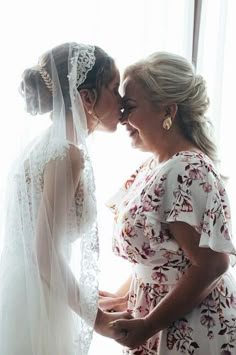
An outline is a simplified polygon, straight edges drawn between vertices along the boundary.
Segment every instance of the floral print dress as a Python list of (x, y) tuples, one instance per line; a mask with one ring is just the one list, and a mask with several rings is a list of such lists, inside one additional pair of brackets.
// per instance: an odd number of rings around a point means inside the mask
[[(155, 160), (150, 157), (126, 182), (119, 192), (109, 202), (109, 206), (115, 214), (115, 222), (113, 244), (113, 249), (116, 254), (130, 261), (133, 265), (133, 274), (129, 297), (128, 308), (132, 310), (133, 316), (138, 318), (146, 316), (175, 286), (178, 281), (191, 264), (189, 260), (170, 233), (168, 226), (170, 222), (181, 221), (190, 224), (200, 235), (200, 246), (210, 248), (215, 251), (229, 253), (232, 266), (235, 262), (236, 249), (232, 241), (229, 204), (225, 189), (217, 173), (208, 157), (202, 153), (186, 151), (176, 154), (166, 162), (160, 165), (154, 164)], [(192, 311), (171, 324), (168, 328), (160, 332), (136, 349), (124, 348), (124, 354), (143, 355), (189, 354), (194, 355), (225, 355), (236, 354), (236, 284), (230, 268), (221, 278), (216, 288)]]

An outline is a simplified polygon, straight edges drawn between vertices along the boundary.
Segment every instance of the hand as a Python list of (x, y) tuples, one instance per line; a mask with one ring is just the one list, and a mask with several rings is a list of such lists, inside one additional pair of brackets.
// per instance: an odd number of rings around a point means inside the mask
[(145, 318), (138, 318), (140, 319), (118, 320), (114, 321), (111, 325), (114, 332), (114, 339), (119, 343), (124, 346), (128, 347), (132, 349), (144, 344), (152, 335), (146, 320)]
[(94, 328), (96, 332), (103, 336), (109, 337), (115, 339), (116, 341), (116, 333), (112, 326), (113, 322), (119, 319), (132, 319), (132, 315), (127, 312), (122, 312), (110, 313), (102, 311), (99, 307), (95, 323), (95, 327)]
[(127, 310), (128, 300), (128, 293), (125, 295), (121, 297), (120, 297), (115, 294), (104, 291), (99, 291), (99, 306), (102, 310), (110, 312), (112, 311), (115, 312), (122, 312)]

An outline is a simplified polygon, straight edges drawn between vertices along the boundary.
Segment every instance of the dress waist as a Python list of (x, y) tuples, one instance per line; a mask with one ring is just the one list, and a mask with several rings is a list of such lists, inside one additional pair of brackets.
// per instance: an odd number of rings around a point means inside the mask
[(133, 272), (136, 278), (145, 283), (155, 284), (174, 285), (178, 282), (182, 275), (182, 273), (177, 270), (173, 268), (168, 268), (165, 266), (146, 265), (140, 264), (135, 264), (133, 270)]

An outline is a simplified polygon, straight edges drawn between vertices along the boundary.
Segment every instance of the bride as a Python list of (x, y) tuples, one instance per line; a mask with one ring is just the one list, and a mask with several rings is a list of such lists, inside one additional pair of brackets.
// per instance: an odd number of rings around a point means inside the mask
[[(9, 188), (4, 243), (0, 266), (0, 355), (87, 355), (94, 329), (102, 335), (114, 337), (108, 323), (118, 318), (130, 318), (127, 313), (109, 314), (98, 309), (98, 239), (97, 235), (95, 190), (93, 172), (86, 143), (87, 136), (96, 129), (107, 131), (115, 131), (120, 117), (121, 99), (118, 91), (119, 85), (119, 74), (113, 60), (100, 47), (74, 43), (65, 43), (54, 48), (40, 57), (37, 65), (24, 71), (20, 88), (28, 112), (34, 115), (50, 114), (52, 124), (43, 134), (29, 144), (15, 162), (9, 178)], [(72, 268), (70, 264), (71, 255), (75, 247), (77, 268)]]

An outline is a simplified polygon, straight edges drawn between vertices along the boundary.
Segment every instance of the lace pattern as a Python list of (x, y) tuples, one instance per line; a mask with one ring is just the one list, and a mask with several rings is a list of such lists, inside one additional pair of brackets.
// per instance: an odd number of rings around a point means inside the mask
[(85, 80), (87, 76), (87, 74), (93, 67), (95, 63), (95, 54), (94, 56), (95, 47), (93, 46), (81, 44), (75, 44), (72, 48), (71, 66), (71, 70), (69, 76), (70, 84), (71, 82), (73, 89), (74, 87), (78, 88)]
[[(87, 121), (82, 102), (76, 87), (82, 84), (95, 62), (94, 47), (90, 46), (72, 44), (68, 62), (69, 92), (71, 99), (71, 111), (69, 116), (60, 85), (59, 76), (52, 55), (51, 60), (53, 79), (57, 90), (52, 92), (52, 105), (51, 126), (46, 133), (30, 143), (14, 163), (8, 181), (6, 222), (4, 228), (4, 243), (1, 257), (0, 280), (0, 353), (6, 355), (31, 354), (46, 355), (56, 354), (71, 355), (87, 355), (90, 344), (97, 311), (98, 293), (98, 237), (96, 221), (96, 204), (93, 171), (86, 146), (87, 130)], [(71, 142), (67, 140), (68, 134), (68, 116), (73, 127), (74, 136), (77, 140), (75, 144), (85, 158), (79, 181), (74, 180), (74, 165), (70, 159), (74, 158), (71, 147)], [(47, 177), (49, 184), (45, 185), (45, 168), (50, 161), (55, 161), (55, 165), (50, 163)], [(20, 328), (14, 326), (25, 319)], [(76, 258), (76, 265), (72, 265)]]

